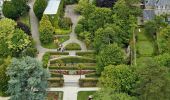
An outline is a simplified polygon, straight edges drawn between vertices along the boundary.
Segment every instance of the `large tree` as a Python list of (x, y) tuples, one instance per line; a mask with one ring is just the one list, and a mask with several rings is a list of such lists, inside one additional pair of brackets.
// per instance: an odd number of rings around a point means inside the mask
[(43, 15), (45, 9), (47, 5), (47, 0), (36, 0), (34, 4), (34, 5), (33, 9), (35, 14), (39, 20), (40, 20)]
[(41, 43), (46, 44), (51, 43), (53, 41), (53, 37), (54, 29), (50, 21), (48, 16), (47, 15), (43, 15), (43, 16), (40, 22), (40, 26), (39, 30), (40, 34), (40, 39)]
[(101, 75), (101, 79), (100, 77), (99, 82), (101, 86), (102, 87), (107, 88), (111, 88), (116, 92), (123, 92), (129, 94), (131, 94), (134, 88), (137, 83), (138, 79), (137, 75), (133, 69), (132, 67), (125, 65), (119, 65), (115, 66), (111, 65), (110, 66), (106, 66), (104, 69), (104, 70)]
[(136, 92), (139, 97), (140, 100), (169, 100), (170, 96), (169, 93), (170, 95), (170, 84), (169, 73), (167, 68), (162, 66), (158, 66), (155, 62), (148, 62), (145, 67), (140, 68), (139, 67), (137, 72), (139, 75), (139, 80), (140, 80), (136, 88)]
[(21, 59), (18, 59), (14, 58), (11, 63), (9, 67), (7, 69), (7, 74), (10, 78), (10, 80), (8, 82), (8, 94), (9, 92), (11, 96), (11, 100), (45, 100), (46, 95), (47, 83), (47, 78), (49, 77), (48, 72), (44, 69), (43, 68), (42, 64), (34, 58), (29, 57), (25, 57)]
[(99, 74), (102, 70), (103, 72), (104, 67), (110, 65), (117, 65), (122, 64), (126, 62), (125, 52), (119, 47), (118, 46), (117, 44), (111, 44), (109, 45), (108, 45), (104, 47), (103, 48), (99, 53), (98, 58), (97, 56), (98, 69), (97, 67)]

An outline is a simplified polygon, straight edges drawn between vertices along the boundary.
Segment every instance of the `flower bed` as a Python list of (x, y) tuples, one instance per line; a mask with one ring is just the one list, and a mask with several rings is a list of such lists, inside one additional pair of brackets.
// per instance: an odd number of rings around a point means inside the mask
[(79, 83), (80, 87), (96, 87), (98, 82), (98, 79), (96, 78), (86, 78), (82, 79), (79, 79)]

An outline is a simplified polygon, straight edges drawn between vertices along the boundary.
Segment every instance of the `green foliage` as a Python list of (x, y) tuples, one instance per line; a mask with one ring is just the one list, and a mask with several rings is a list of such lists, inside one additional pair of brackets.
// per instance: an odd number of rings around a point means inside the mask
[(92, 95), (97, 91), (79, 91), (78, 94), (77, 100), (88, 100), (88, 98), (91, 94)]
[(96, 87), (97, 85), (98, 79), (96, 78), (82, 78), (84, 79), (79, 79), (79, 83), (80, 87)]
[[(66, 67), (68, 66), (60, 66), (62, 67), (54, 66), (49, 66), (49, 69), (53, 69), (58, 70), (62, 69), (63, 70), (78, 70), (79, 68), (75, 65), (77, 64), (73, 65), (73, 67), (71, 66)], [(85, 65), (80, 69), (85, 70), (96, 70), (96, 66), (85, 66)]]
[(12, 94), (11, 95), (11, 100), (22, 100), (35, 99), (39, 99), (44, 100), (46, 96), (45, 97), (47, 85), (47, 79), (49, 76), (48, 72), (47, 71), (43, 69), (42, 64), (34, 58), (29, 57), (25, 57), (21, 59), (18, 59), (14, 58), (11, 63), (9, 67), (7, 69), (7, 73), (6, 73), (10, 78), (10, 80), (8, 82), (8, 93)]
[(25, 56), (36, 57), (36, 56), (38, 52), (36, 48), (32, 47), (29, 47), (22, 52), (22, 56)]
[(43, 67), (46, 68), (48, 64), (48, 62), (50, 58), (50, 53), (45, 53), (43, 56), (42, 60), (43, 64)]
[(170, 68), (170, 54), (169, 53), (165, 53), (161, 55), (155, 57), (154, 59), (159, 66), (164, 66)]
[(161, 100), (159, 99), (164, 100), (168, 100), (170, 97), (169, 95), (170, 91), (170, 83), (168, 69), (165, 67), (158, 66), (155, 62), (148, 62), (146, 66), (138, 69), (137, 72), (139, 76), (140, 81), (139, 82), (136, 88), (136, 92), (138, 96), (139, 95), (140, 100)]
[[(93, 59), (84, 57), (79, 57), (72, 56), (68, 57), (64, 57), (60, 59), (61, 60), (65, 63), (93, 63), (97, 62)], [(49, 63), (53, 64), (57, 62), (58, 60), (58, 59), (54, 60), (53, 60)]]
[(5, 1), (3, 5), (3, 10), (2, 8), (3, 14), (5, 17), (13, 19), (17, 19), (19, 16), (17, 12), (18, 11), (13, 9), (16, 9), (14, 5), (13, 6), (12, 2), (8, 1)]
[(4, 93), (2, 94), (5, 95), (6, 95), (6, 92), (8, 88), (8, 82), (9, 78), (6, 74), (6, 70), (9, 64), (10, 64), (11, 58), (9, 57), (5, 59), (1, 59), (3, 60), (2, 64), (0, 64), (0, 81), (1, 79), (0, 84), (0, 92)]
[(128, 94), (124, 93), (118, 93), (113, 91), (115, 90), (113, 90), (109, 88), (110, 89), (106, 88), (108, 89), (103, 89), (94, 94), (94, 100), (137, 100), (137, 98), (129, 96)]
[(160, 53), (170, 52), (170, 45), (169, 47), (170, 43), (170, 26), (168, 26), (164, 28), (159, 32), (158, 37), (158, 45)]
[(70, 33), (71, 33), (72, 30), (71, 29), (67, 30), (57, 28), (56, 30), (55, 28), (55, 34), (58, 35), (66, 35)]
[(75, 33), (79, 34), (84, 31), (83, 26), (84, 25), (78, 24), (77, 24), (75, 28)]
[(27, 34), (25, 33), (20, 29), (15, 28), (16, 26), (16, 25), (15, 21), (5, 18), (1, 20), (0, 21), (0, 30), (1, 28), (0, 33), (0, 55), (2, 56), (6, 56), (10, 55), (14, 56), (18, 56), (20, 52), (29, 46), (30, 46), (31, 41), (29, 37), (30, 36), (25, 35)]
[(41, 43), (46, 44), (53, 42), (53, 37), (54, 29), (50, 21), (49, 20), (48, 16), (47, 15), (43, 15), (43, 16), (40, 22), (40, 26), (39, 30), (40, 34), (40, 39)]
[(106, 67), (105, 67), (104, 71), (103, 71), (100, 79), (99, 80), (100, 85), (105, 88), (111, 88), (116, 91), (120, 92), (129, 93), (129, 94), (133, 92), (132, 91), (138, 80), (137, 74), (128, 66), (126, 65), (121, 65), (115, 66), (111, 65)]
[(119, 47), (118, 46), (117, 44), (112, 44), (110, 45), (109, 45), (105, 47), (100, 51), (98, 57), (97, 55), (97, 59), (98, 69), (97, 68), (98, 73), (101, 73), (103, 70), (105, 66), (112, 65), (117, 65), (122, 64), (126, 62), (125, 58), (125, 54), (123, 50)]
[(65, 18), (61, 18), (58, 23), (59, 27), (63, 29), (68, 30), (71, 28), (72, 24), (72, 22), (70, 18), (68, 17), (63, 17)]
[(75, 43), (71, 43), (65, 46), (65, 50), (81, 50), (81, 48), (79, 44)]
[(47, 5), (47, 0), (36, 0), (34, 4), (33, 11), (34, 9), (35, 14), (39, 20), (42, 18), (44, 11)]
[(48, 86), (51, 87), (62, 87), (64, 84), (64, 79), (63, 78), (59, 79), (61, 78), (49, 78), (48, 81)]

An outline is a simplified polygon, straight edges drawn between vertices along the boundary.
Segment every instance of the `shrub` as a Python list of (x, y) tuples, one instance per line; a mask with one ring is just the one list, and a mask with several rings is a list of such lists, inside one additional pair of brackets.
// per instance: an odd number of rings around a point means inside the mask
[(95, 52), (76, 52), (76, 55), (85, 57), (94, 58), (95, 58)]
[(51, 73), (51, 77), (63, 77), (62, 73), (61, 75), (58, 73), (51, 72), (50, 75)]
[(86, 78), (82, 79), (79, 79), (79, 83), (80, 87), (96, 87), (98, 82), (98, 79), (96, 78)]
[(5, 17), (13, 19), (17, 19), (19, 16), (16, 10), (14, 9), (16, 9), (14, 5), (13, 6), (12, 2), (8, 1), (5, 1), (3, 5), (3, 10), (2, 8), (3, 14)]
[(64, 0), (66, 5), (77, 3), (79, 0)]
[(36, 57), (36, 56), (38, 52), (36, 48), (32, 47), (28, 47), (27, 49), (22, 52), (22, 56), (25, 56)]
[(53, 42), (53, 37), (54, 29), (50, 21), (49, 20), (48, 16), (46, 15), (44, 15), (41, 20), (40, 22), (40, 26), (39, 30), (40, 34), (40, 39), (41, 43), (45, 44), (49, 44), (49, 43)]
[(47, 52), (51, 54), (49, 55), (68, 55), (70, 53), (68, 52)]
[(61, 29), (55, 29), (55, 34), (60, 35), (60, 34), (63, 35), (71, 33), (71, 29), (67, 30)]
[[(49, 69), (53, 69), (58, 70), (62, 69), (63, 70), (79, 70), (79, 68), (74, 66), (75, 67), (69, 67), (71, 66), (68, 67), (64, 66), (60, 67), (56, 66), (49, 66)], [(83, 70), (96, 70), (96, 66), (86, 66), (81, 69)]]
[(65, 18), (61, 18), (58, 23), (59, 27), (66, 30), (69, 30), (73, 23), (72, 22), (70, 18), (68, 17), (63, 17)]
[(83, 26), (82, 24), (77, 24), (75, 28), (75, 33), (79, 34), (84, 31)]
[(43, 67), (46, 68), (48, 64), (48, 62), (50, 58), (50, 53), (45, 53), (43, 56), (42, 60), (43, 64)]
[(25, 24), (21, 22), (17, 22), (17, 28), (18, 28), (22, 29), (26, 34), (27, 32), (27, 35), (31, 36), (32, 35), (29, 27)]
[(95, 63), (96, 61), (96, 60), (89, 58), (82, 57), (68, 56), (70, 57), (65, 57), (63, 58), (50, 61), (50, 64), (54, 64), (58, 62), (57, 61), (61, 60), (65, 63)]
[(66, 51), (67, 50), (81, 50), (81, 48), (79, 44), (75, 43), (71, 43), (65, 46)]
[(41, 17), (42, 19), (43, 13), (47, 5), (47, 0), (36, 0), (34, 4), (33, 11), (34, 9), (35, 14), (40, 21)]
[(64, 79), (62, 77), (60, 81), (60, 78), (50, 78), (49, 77), (48, 82), (49, 87), (60, 87), (64, 85)]
[(89, 73), (91, 74), (86, 74), (85, 77), (95, 77), (93, 78), (98, 77), (100, 76), (96, 73)]

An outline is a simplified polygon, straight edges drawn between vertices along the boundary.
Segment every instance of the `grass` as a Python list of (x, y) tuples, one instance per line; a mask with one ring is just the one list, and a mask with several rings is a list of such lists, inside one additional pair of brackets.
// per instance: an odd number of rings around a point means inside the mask
[(20, 21), (25, 24), (29, 27), (31, 27), (30, 22), (30, 20), (29, 13), (26, 13), (26, 14), (20, 17), (19, 21)]
[(143, 56), (152, 56), (154, 53), (154, 47), (153, 43), (152, 43), (149, 41), (138, 41), (137, 44), (137, 49), (139, 54)]
[(81, 50), (81, 48), (79, 44), (75, 43), (71, 43), (65, 46), (66, 51), (67, 50)]
[(62, 43), (69, 39), (69, 36), (60, 36), (62, 37), (57, 37), (57, 39), (58, 39), (60, 43)]
[(53, 49), (57, 49), (59, 46), (53, 42), (52, 43), (46, 44), (41, 44), (44, 48)]
[(72, 29), (71, 31), (71, 27), (69, 30), (59, 29), (55, 29), (55, 34), (58, 35), (65, 35), (71, 33)]
[(78, 95), (77, 100), (88, 100), (89, 95), (93, 95), (96, 91), (82, 91), (78, 92)]
[(141, 57), (137, 58), (137, 63), (138, 67), (145, 67), (146, 65), (147, 64), (153, 60), (153, 58), (151, 57)]
[(63, 100), (63, 92), (48, 92), (48, 95), (47, 100)]

